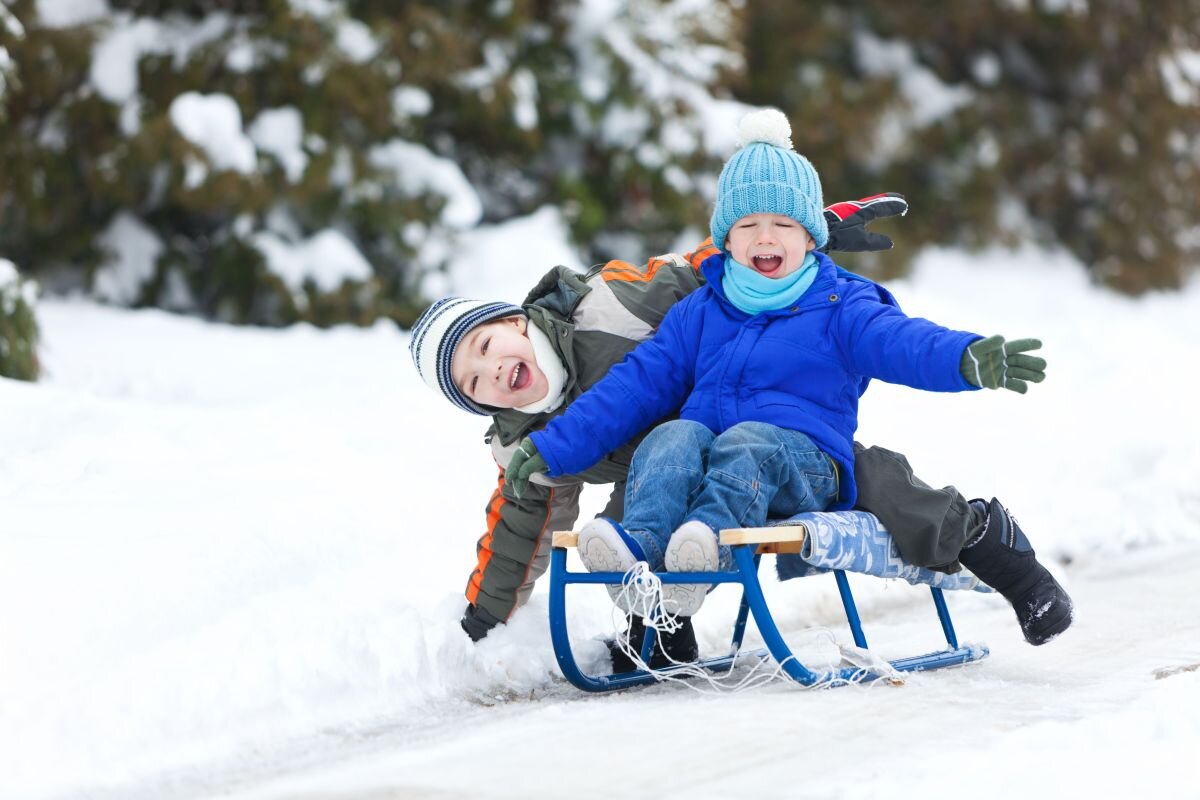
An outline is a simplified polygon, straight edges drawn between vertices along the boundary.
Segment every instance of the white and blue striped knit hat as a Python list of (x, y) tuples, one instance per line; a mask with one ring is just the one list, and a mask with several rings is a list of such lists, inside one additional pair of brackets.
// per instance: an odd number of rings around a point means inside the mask
[(453, 403), (463, 409), (477, 414), (488, 415), (495, 412), (472, 401), (460, 391), (452, 379), (451, 364), (455, 348), (472, 329), (487, 322), (524, 313), (520, 307), (508, 303), (471, 300), (457, 297), (449, 297), (438, 301), (423, 313), (413, 326), (409, 350), (419, 374), (426, 384), (439, 391)]
[(718, 179), (717, 194), (710, 226), (714, 246), (723, 250), (729, 230), (738, 219), (754, 213), (780, 214), (792, 218), (806, 228), (820, 249), (828, 243), (828, 226), (823, 213), (823, 194), (819, 176), (812, 164), (792, 147), (790, 125), (785, 115), (776, 109), (765, 109), (747, 114), (739, 123), (738, 136), (740, 149), (726, 163)]

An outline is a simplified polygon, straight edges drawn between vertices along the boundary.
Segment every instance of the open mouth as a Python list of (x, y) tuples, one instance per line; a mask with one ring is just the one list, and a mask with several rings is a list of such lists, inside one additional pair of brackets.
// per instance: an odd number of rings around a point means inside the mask
[(520, 391), (528, 387), (532, 380), (529, 370), (524, 362), (518, 362), (510, 375), (509, 384), (510, 391)]
[(759, 272), (765, 275), (769, 275), (779, 270), (782, 265), (783, 261), (782, 257), (777, 255), (761, 255), (752, 257), (752, 262), (755, 269)]

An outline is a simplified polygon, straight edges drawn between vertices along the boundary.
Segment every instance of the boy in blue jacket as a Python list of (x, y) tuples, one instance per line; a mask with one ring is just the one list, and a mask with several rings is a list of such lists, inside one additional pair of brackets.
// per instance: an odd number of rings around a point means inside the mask
[[(580, 556), (591, 571), (627, 571), (639, 560), (672, 571), (712, 571), (729, 558), (718, 546), (716, 532), (724, 528), (761, 526), (768, 520), (801, 512), (852, 508), (856, 499), (853, 434), (857, 426), (857, 401), (872, 377), (937, 392), (1004, 387), (1020, 392), (1044, 378), (1044, 360), (1023, 353), (1041, 346), (1034, 339), (1012, 342), (949, 329), (903, 314), (885, 288), (846, 272), (820, 251), (828, 236), (818, 175), (810, 163), (791, 148), (790, 127), (781, 112), (771, 110), (748, 115), (739, 130), (746, 145), (724, 165), (710, 228), (717, 252), (701, 265), (708, 283), (672, 307), (656, 333), (544, 428), (523, 440), (505, 475), (518, 495), (530, 474), (543, 471), (551, 477), (580, 472), (658, 420), (678, 410), (679, 419), (658, 426), (641, 442), (629, 471), (623, 525), (600, 517), (582, 528)], [(964, 546), (958, 559), (1012, 602), (1027, 639), (1036, 644), (1052, 639), (1070, 624), (1071, 602), (1034, 555), (1023, 534), (993, 500), (983, 532)], [(666, 611), (688, 617), (699, 609), (709, 586), (676, 584), (663, 587)]]

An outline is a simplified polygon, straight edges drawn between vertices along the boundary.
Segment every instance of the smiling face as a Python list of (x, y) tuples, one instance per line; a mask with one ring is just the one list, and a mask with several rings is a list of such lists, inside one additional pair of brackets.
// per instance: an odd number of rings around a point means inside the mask
[(815, 248), (815, 243), (805, 228), (794, 220), (786, 216), (775, 214), (757, 213), (740, 218), (733, 224), (726, 238), (726, 246), (735, 260), (770, 278), (778, 279), (794, 273), (803, 262), (808, 252)]
[(480, 325), (470, 331), (455, 349), (451, 363), (451, 377), (462, 393), (478, 404), (495, 408), (515, 408), (525, 406), (543, 399), (549, 392), (549, 382), (535, 360), (533, 345), (526, 333), (529, 318), (523, 316), (513, 316)]

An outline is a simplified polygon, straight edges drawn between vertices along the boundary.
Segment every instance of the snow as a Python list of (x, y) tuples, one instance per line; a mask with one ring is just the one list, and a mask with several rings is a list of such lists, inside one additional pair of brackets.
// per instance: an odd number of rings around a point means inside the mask
[(432, 99), (428, 92), (420, 87), (410, 86), (399, 86), (392, 91), (391, 96), (393, 113), (398, 118), (418, 117), (427, 115), (432, 109)]
[(121, 103), (133, 97), (138, 88), (137, 62), (144, 50), (152, 46), (156, 40), (159, 26), (152, 19), (140, 18), (131, 25), (116, 25), (94, 46), (91, 70), (91, 81), (101, 96), (113, 103)]
[(644, 107), (630, 106), (617, 101), (606, 106), (600, 125), (602, 140), (608, 145), (630, 149), (645, 141), (647, 134), (651, 127), (652, 121), (648, 112)]
[(306, 14), (316, 19), (328, 19), (342, 9), (342, 4), (331, 0), (289, 0), (288, 4), (292, 9), (294, 13)]
[[(670, 685), (589, 697), (562, 681), (548, 640), (544, 584), (504, 628), (473, 646), (456, 624), (496, 468), (480, 438), (487, 421), (461, 414), (421, 383), (406, 354), (407, 334), (392, 327), (272, 330), (230, 327), (150, 310), (130, 311), (54, 298), (39, 302), (45, 376), (37, 385), (0, 379), (0, 419), (8, 420), (0, 453), (0, 609), (0, 771), (4, 798), (73, 798), (516, 797), (880, 797), (959, 789), (979, 797), (1194, 795), (1200, 730), (1200, 609), (1193, 583), (1200, 566), (1200, 418), (1191, 407), (1190, 365), (1200, 330), (1200, 285), (1133, 301), (1090, 286), (1079, 266), (1060, 254), (1025, 250), (925, 253), (912, 279), (890, 283), (908, 312), (968, 329), (1044, 339), (1049, 378), (1024, 397), (1003, 391), (939, 396), (876, 383), (864, 401), (859, 439), (905, 452), (925, 480), (1004, 500), (1078, 602), (1078, 622), (1059, 640), (1036, 650), (1022, 643), (1010, 609), (997, 597), (960, 593), (950, 598), (961, 639), (988, 642), (992, 656), (968, 668), (911, 676), (906, 686), (808, 692), (784, 683), (721, 698)], [(517, 300), (553, 262), (571, 262), (557, 210), (543, 209), (522, 222), (479, 231), (450, 270), (448, 289)], [(937, 643), (928, 596), (902, 583), (852, 578), (869, 640), (885, 656), (923, 652)], [(783, 633), (817, 654), (812, 627), (848, 639), (831, 579), (811, 578), (766, 587)], [(613, 627), (604, 590), (581, 586), (569, 619), (586, 670), (603, 665), (598, 637)], [(715, 591), (696, 621), (702, 649), (714, 653), (727, 641), (736, 593)], [(607, 490), (585, 491), (585, 515), (598, 511)]]
[[(184, 92), (172, 101), (168, 113), (172, 122), (181, 135), (204, 152), (212, 166), (219, 170), (232, 170), (245, 174), (253, 174), (257, 165), (254, 143), (244, 134), (240, 110), (232, 97), (219, 93), (205, 95), (195, 92)], [(189, 186), (196, 185), (189, 181)]]
[(426, 276), (423, 288), (427, 296), (436, 297), (452, 294), (477, 299), (496, 299), (519, 304), (544, 273), (554, 266), (563, 265), (580, 271), (584, 266), (568, 243), (569, 226), (558, 208), (547, 206), (526, 217), (518, 218), (493, 226), (480, 226), (460, 236), (445, 273), (431, 273)]
[(897, 40), (884, 40), (866, 31), (861, 31), (855, 34), (856, 57), (860, 68), (868, 75), (895, 76), (902, 94), (909, 105), (909, 115), (914, 126), (924, 127), (971, 102), (974, 93), (964, 86), (953, 86), (945, 84), (930, 70), (918, 64), (910, 44)]
[(96, 298), (120, 305), (131, 305), (139, 298), (145, 286), (155, 275), (156, 261), (165, 248), (162, 241), (146, 224), (126, 210), (118, 213), (99, 237), (99, 245), (106, 255), (103, 261), (94, 274), (92, 287)]
[(111, 12), (106, 0), (38, 0), (35, 4), (39, 25), (48, 28), (69, 28), (97, 22), (109, 16)]
[(10, 78), (10, 72), (13, 68), (14, 64), (6, 48), (0, 47), (0, 102), (2, 102), (7, 94)]
[(1181, 50), (1160, 57), (1159, 68), (1169, 97), (1178, 105), (1200, 105), (1200, 51), (1192, 50)]
[(11, 287), (17, 285), (19, 277), (18, 272), (14, 263), (8, 259), (0, 258), (0, 290), (6, 290)]
[(511, 57), (505, 44), (495, 40), (486, 40), (482, 46), (483, 64), (476, 68), (459, 73), (456, 77), (456, 81), (462, 88), (478, 92), (483, 100), (488, 101), (494, 96), (492, 86), (511, 69)]
[(974, 78), (979, 84), (989, 87), (996, 85), (1002, 75), (1003, 67), (999, 58), (993, 53), (984, 51), (978, 54), (971, 61), (971, 71)]
[[(580, 92), (584, 100), (598, 107), (605, 142), (643, 141), (637, 130), (644, 126), (644, 113), (619, 107), (614, 114), (610, 102), (614, 80), (611, 68), (614, 58), (625, 66), (634, 92), (647, 107), (677, 109), (676, 129), (671, 133), (675, 143), (681, 140), (681, 127), (690, 127), (691, 138), (699, 140), (707, 154), (723, 159), (736, 148), (736, 127), (739, 119), (754, 108), (738, 102), (714, 98), (708, 89), (720, 69), (740, 66), (741, 58), (734, 49), (703, 45), (678, 47), (678, 30), (685, 29), (709, 33), (721, 39), (732, 25), (729, 7), (704, 1), (632, 6), (612, 0), (585, 0), (571, 19), (568, 40), (574, 52)], [(580, 112), (576, 124), (582, 128), (586, 125)], [(671, 142), (664, 142), (672, 152), (680, 153)]]
[(296, 301), (302, 305), (306, 303), (303, 288), (306, 282), (311, 281), (320, 293), (336, 292), (345, 282), (364, 282), (370, 279), (373, 273), (370, 265), (351, 241), (338, 230), (327, 229), (296, 243), (291, 243), (273, 232), (260, 232), (253, 237), (255, 245), (264, 255), (269, 270), (281, 278), (291, 291)]
[[(897, 153), (901, 151), (909, 140), (911, 131), (930, 126), (974, 100), (974, 93), (966, 86), (945, 84), (929, 69), (919, 64), (910, 44), (899, 40), (885, 40), (863, 29), (854, 35), (855, 57), (860, 69), (867, 75), (893, 77), (907, 106), (902, 110), (889, 110), (880, 123), (870, 157), (871, 164), (884, 165)], [(974, 64), (977, 70), (981, 68), (984, 82), (990, 77), (985, 59)]]
[(380, 46), (373, 36), (369, 27), (361, 21), (353, 18), (345, 18), (338, 21), (335, 38), (335, 43), (339, 50), (352, 62), (360, 64), (365, 63), (373, 59), (378, 53)]
[(1040, 0), (1039, 7), (1042, 11), (1049, 13), (1085, 15), (1089, 12), (1089, 0)]
[[(176, 67), (185, 63), (193, 50), (206, 45), (227, 35), (231, 26), (231, 19), (227, 14), (216, 12), (207, 15), (199, 22), (182, 16), (170, 17), (164, 22), (119, 11), (107, 20), (107, 30), (93, 49), (90, 71), (90, 80), (102, 97), (115, 104), (123, 104), (133, 99), (138, 91), (137, 65), (140, 58), (147, 53), (172, 53)], [(102, 2), (97, 8), (107, 15), (107, 8)]]
[[(0, 316), (12, 315), (16, 309), (18, 304), (23, 302), (28, 308), (36, 310), (39, 288), (38, 283), (31, 279), (23, 279), (14, 263), (6, 258), (0, 257)], [(7, 345), (3, 336), (0, 336), (0, 353)]]
[(538, 94), (538, 90), (536, 80), (532, 72), (526, 68), (520, 68), (513, 73), (511, 85), (516, 100), (513, 110), (514, 121), (522, 130), (531, 131), (537, 127), (539, 119), (536, 105)]
[[(0, 123), (5, 120), (7, 112), (4, 104), (6, 95), (10, 85), (13, 81), (16, 64), (5, 46), (0, 43)], [(0, 29), (7, 33), (7, 38), (18, 40), (24, 38), (24, 29), (20, 22), (4, 5), (0, 5)]]
[(389, 171), (402, 192), (414, 196), (430, 192), (446, 197), (446, 203), (441, 213), (441, 219), (449, 227), (466, 230), (477, 224), (482, 216), (482, 203), (478, 194), (454, 161), (436, 155), (421, 145), (394, 138), (387, 144), (371, 148), (368, 161), (376, 168)]
[(295, 183), (301, 179), (308, 162), (308, 156), (303, 150), (304, 132), (303, 121), (299, 110), (292, 106), (262, 110), (248, 129), (249, 137), (260, 151), (270, 154), (283, 166), (289, 182)]

